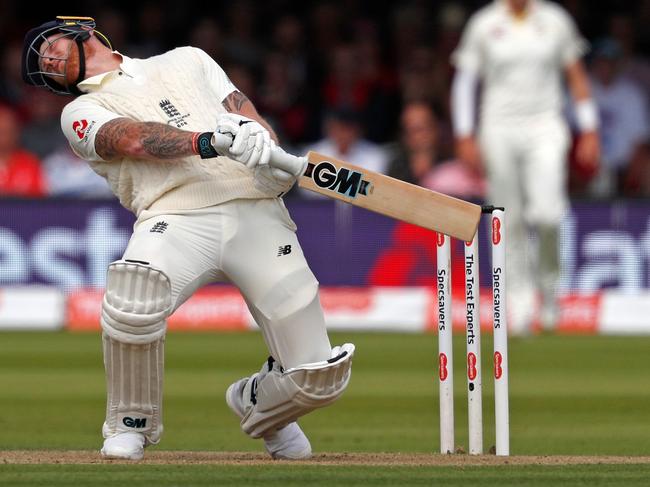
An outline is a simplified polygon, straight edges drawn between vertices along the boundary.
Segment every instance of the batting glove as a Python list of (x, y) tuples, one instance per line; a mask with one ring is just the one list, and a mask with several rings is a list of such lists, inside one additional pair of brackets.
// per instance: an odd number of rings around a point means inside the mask
[(281, 169), (275, 168), (269, 165), (264, 165), (255, 167), (254, 172), (254, 179), (256, 187), (263, 192), (274, 195), (278, 195), (288, 192), (296, 181), (296, 176)]
[(230, 135), (233, 139), (227, 155), (233, 159), (244, 164), (251, 169), (259, 165), (267, 165), (271, 156), (272, 140), (269, 131), (256, 121), (240, 115), (231, 113), (222, 114), (217, 117), (217, 132)]

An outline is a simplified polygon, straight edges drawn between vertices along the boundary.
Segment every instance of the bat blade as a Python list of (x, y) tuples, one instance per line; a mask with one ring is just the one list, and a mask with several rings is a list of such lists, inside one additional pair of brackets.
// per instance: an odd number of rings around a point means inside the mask
[(300, 187), (340, 200), (359, 207), (451, 236), (466, 241), (471, 241), (476, 232), (481, 215), (481, 206), (418, 186), (378, 173), (311, 151), (308, 155), (308, 165), (304, 174), (297, 180)]

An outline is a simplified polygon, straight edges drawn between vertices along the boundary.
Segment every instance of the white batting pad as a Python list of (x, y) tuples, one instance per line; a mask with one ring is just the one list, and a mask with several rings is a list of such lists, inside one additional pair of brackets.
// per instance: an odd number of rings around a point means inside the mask
[(166, 329), (166, 318), (171, 311), (171, 288), (169, 280), (164, 273), (145, 264), (118, 261), (109, 266), (106, 290), (102, 306), (101, 324), (103, 331), (104, 362), (107, 386), (107, 407), (103, 433), (106, 438), (122, 432), (137, 432), (145, 434), (147, 444), (154, 444), (159, 441), (162, 430), (161, 416), (164, 352), (164, 337)]
[(341, 396), (350, 380), (352, 359), (355, 349), (353, 344), (348, 343), (341, 346), (333, 347), (330, 360), (302, 365), (287, 370), (283, 372), (275, 368), (264, 375), (253, 376), (244, 389), (243, 396), (246, 406), (246, 413), (241, 423), (243, 431), (254, 438), (259, 438), (267, 433), (278, 429), (315, 409), (329, 405)]
[(147, 444), (155, 444), (159, 441), (162, 430), (161, 416), (162, 410), (162, 392), (164, 357), (164, 338), (145, 344), (132, 344), (120, 342), (103, 333), (104, 364), (106, 373), (107, 397), (106, 419), (103, 428), (103, 434), (105, 438), (124, 432), (137, 432), (145, 434)]
[(165, 335), (165, 319), (171, 312), (171, 287), (169, 279), (164, 273), (144, 264), (117, 261), (109, 265), (107, 280), (106, 291), (102, 305), (101, 324), (105, 333), (117, 340), (128, 343), (145, 343), (154, 341)]

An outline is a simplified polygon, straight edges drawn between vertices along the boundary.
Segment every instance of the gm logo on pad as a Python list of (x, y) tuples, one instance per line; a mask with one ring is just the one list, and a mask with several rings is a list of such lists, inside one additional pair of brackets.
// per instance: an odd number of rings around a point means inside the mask
[(132, 418), (127, 416), (125, 417), (124, 417), (122, 421), (125, 426), (131, 428), (145, 428), (146, 426), (146, 418)]

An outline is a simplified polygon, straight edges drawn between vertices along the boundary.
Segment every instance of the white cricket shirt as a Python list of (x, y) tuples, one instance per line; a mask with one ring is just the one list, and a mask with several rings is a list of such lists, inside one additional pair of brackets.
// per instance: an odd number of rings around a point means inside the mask
[(496, 0), (473, 14), (465, 28), (459, 45), (452, 55), (452, 62), (457, 68), (475, 73), (482, 79), (481, 116), (482, 122), (515, 122), (519, 119), (544, 114), (561, 114), (563, 100), (563, 68), (578, 60), (586, 50), (587, 43), (579, 34), (573, 21), (566, 11), (558, 5), (545, 0), (531, 0), (526, 15), (520, 20), (511, 13), (505, 0)]
[(124, 159), (117, 161), (105, 161), (95, 152), (95, 138), (100, 126), (115, 118), (124, 116), (137, 121), (159, 122), (192, 132), (214, 131), (217, 113), (226, 113), (221, 101), (236, 89), (220, 66), (199, 48), (183, 47), (146, 59), (132, 59), (124, 56), (119, 70), (91, 77), (78, 85), (83, 94), (64, 107), (61, 118), (62, 129), (75, 153), (88, 162), (97, 173), (104, 177), (122, 204), (138, 216), (143, 209), (170, 210), (196, 209), (210, 206), (234, 199), (250, 199), (275, 197), (256, 186), (252, 171), (242, 164), (225, 157), (202, 159), (197, 155), (171, 160), (148, 161)]

